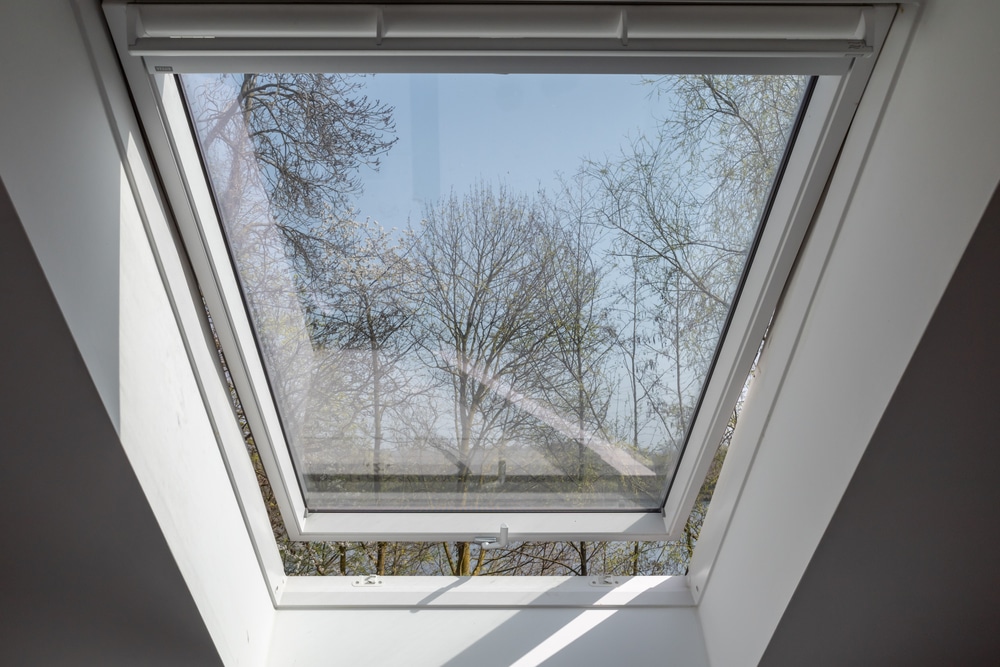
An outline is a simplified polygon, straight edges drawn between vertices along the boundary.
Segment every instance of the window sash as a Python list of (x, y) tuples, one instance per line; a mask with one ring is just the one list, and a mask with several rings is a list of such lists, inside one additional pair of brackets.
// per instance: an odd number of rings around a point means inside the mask
[[(680, 534), (770, 318), (815, 209), (871, 67), (872, 59), (838, 57), (838, 76), (820, 76), (788, 161), (785, 177), (775, 195), (770, 216), (720, 350), (671, 491), (661, 514), (648, 512), (600, 513), (539, 512), (535, 513), (364, 513), (308, 512), (301, 497), (276, 412), (216, 216), (212, 199), (173, 77), (162, 74), (167, 66), (173, 71), (277, 70), (329, 64), (329, 55), (245, 52), (190, 55), (191, 51), (143, 57), (142, 66), (151, 84), (157, 120), (146, 123), (164, 133), (150, 138), (156, 153), (173, 164), (164, 171), (164, 184), (171, 197), (181, 233), (213, 316), (249, 421), (291, 539), (340, 540), (467, 540), (497, 534), (502, 522), (510, 527), (510, 540), (588, 540), (669, 539)], [(573, 57), (532, 53), (517, 61), (521, 71), (548, 64), (548, 71), (592, 71), (594, 62), (631, 71), (649, 66), (659, 73), (676, 73), (700, 63), (699, 72), (718, 67), (729, 73), (753, 73), (780, 64), (782, 73), (822, 72), (828, 59), (791, 55), (775, 60), (774, 53), (677, 55), (662, 57), (596, 55)], [(392, 63), (387, 71), (453, 69), (458, 51), (443, 55), (395, 57), (356, 56), (369, 63)], [(484, 62), (504, 69), (507, 55), (485, 54), (472, 65)], [(228, 456), (246, 456), (242, 442), (226, 444)], [(868, 31), (875, 22), (867, 9), (854, 7)], [(876, 15), (882, 20), (882, 36), (891, 12)], [(130, 42), (130, 52), (139, 55), (138, 42)], [(344, 69), (357, 69), (350, 55)], [(196, 40), (171, 39), (171, 44)]]

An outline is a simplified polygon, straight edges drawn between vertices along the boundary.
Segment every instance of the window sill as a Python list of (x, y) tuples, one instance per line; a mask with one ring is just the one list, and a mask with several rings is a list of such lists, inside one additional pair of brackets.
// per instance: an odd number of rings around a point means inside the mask
[(590, 576), (512, 577), (451, 577), (431, 576), (407, 577), (287, 577), (277, 593), (277, 609), (330, 608), (404, 608), (408, 609), (447, 608), (471, 609), (480, 608), (554, 608), (605, 609), (687, 607), (695, 605), (685, 576), (607, 577), (603, 575)]

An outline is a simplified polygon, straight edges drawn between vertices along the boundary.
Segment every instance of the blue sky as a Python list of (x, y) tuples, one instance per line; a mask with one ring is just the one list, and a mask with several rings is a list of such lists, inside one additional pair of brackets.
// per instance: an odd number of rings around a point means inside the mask
[(366, 95), (393, 106), (398, 142), (384, 158), (380, 172), (362, 171), (366, 192), (356, 200), (357, 216), (373, 218), (386, 227), (406, 228), (408, 216), (415, 223), (420, 219), (424, 203), (446, 197), (451, 190), (461, 195), (478, 182), (502, 183), (515, 192), (534, 193), (540, 186), (551, 191), (556, 189), (558, 172), (570, 178), (585, 158), (599, 159), (618, 154), (627, 136), (654, 135), (665, 112), (663, 102), (650, 95), (652, 88), (637, 76), (607, 75), (381, 74), (366, 78)]

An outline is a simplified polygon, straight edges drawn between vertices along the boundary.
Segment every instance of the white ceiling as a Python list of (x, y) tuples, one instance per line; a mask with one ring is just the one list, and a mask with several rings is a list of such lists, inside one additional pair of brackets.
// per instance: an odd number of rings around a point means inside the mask
[(4, 313), (0, 336), (0, 421), (3, 425), (3, 456), (0, 468), (0, 572), (4, 573), (0, 596), (0, 664), (14, 666), (204, 666), (222, 664), (136, 478), (4, 188), (0, 185), (0, 313)]
[[(994, 566), (999, 541), (994, 530), (1000, 494), (994, 471), (1000, 470), (1000, 440), (993, 430), (1000, 403), (997, 305), (1000, 301), (1000, 205), (995, 199), (929, 328), (762, 660), (763, 665), (1000, 664), (1000, 616), (993, 610), (1000, 591), (1000, 578)], [(3, 464), (0, 468), (0, 518), (2, 585), (0, 589), (0, 665), (219, 665), (221, 661), (117, 437), (116, 432), (5, 192), (0, 189), (0, 344), (0, 422), (3, 426)], [(39, 185), (40, 198), (60, 195)]]
[[(1000, 303), (1000, 197), (995, 197), (761, 662), (762, 666), (995, 664), (1000, 652), (1000, 618), (995, 611), (1000, 575), (995, 565), (1000, 542), (995, 529), (1000, 497), (1000, 440), (995, 431), (1000, 378), (1000, 318), (995, 304)], [(220, 661), (128, 462), (4, 190), (0, 195), (0, 285), (0, 309), (7, 325), (0, 329), (0, 368), (5, 455), (0, 477), (3, 546), (0, 565), (4, 574), (0, 663), (14, 665), (218, 665)]]
[(1000, 558), (997, 512), (1000, 508), (1000, 439), (997, 420), (1000, 411), (1000, 335), (1000, 189), (991, 202), (890, 403), (870, 444), (760, 663), (762, 667), (894, 665), (1000, 665)]

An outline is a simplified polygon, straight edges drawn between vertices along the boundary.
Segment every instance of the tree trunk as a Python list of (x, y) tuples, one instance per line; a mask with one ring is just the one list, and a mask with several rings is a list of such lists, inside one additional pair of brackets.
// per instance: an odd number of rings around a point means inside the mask
[(372, 328), (371, 318), (369, 313), (369, 336), (373, 377), (372, 390), (374, 430), (373, 455), (373, 490), (376, 502), (378, 502), (381, 489), (381, 467), (380, 452), (382, 441), (381, 371), (379, 361), (377, 338)]
[(458, 544), (457, 566), (458, 572), (458, 576), (471, 576), (471, 544), (468, 542), (463, 542)]
[(385, 573), (385, 556), (387, 543), (383, 542), (377, 542), (376, 567), (376, 574), (382, 577)]

